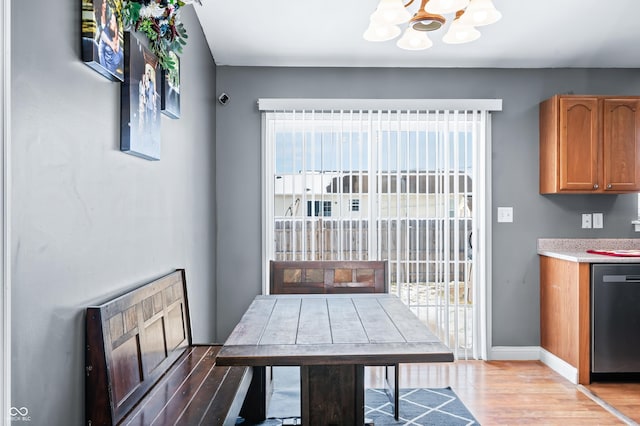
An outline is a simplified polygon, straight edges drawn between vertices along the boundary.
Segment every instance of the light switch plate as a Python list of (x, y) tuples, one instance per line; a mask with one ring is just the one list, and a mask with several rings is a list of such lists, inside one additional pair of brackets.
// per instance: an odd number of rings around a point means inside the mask
[(498, 207), (497, 212), (497, 222), (502, 223), (509, 223), (513, 222), (513, 207)]
[(582, 227), (583, 229), (592, 228), (592, 214), (588, 213), (590, 214), (582, 214)]

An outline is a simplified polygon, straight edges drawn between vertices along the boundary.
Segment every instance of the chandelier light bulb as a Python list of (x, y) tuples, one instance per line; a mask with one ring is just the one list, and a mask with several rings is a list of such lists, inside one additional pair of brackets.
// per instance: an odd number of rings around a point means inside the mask
[(475, 22), (483, 22), (487, 20), (488, 16), (488, 14), (486, 10), (479, 10), (472, 13), (473, 16), (472, 17)]
[(404, 33), (402, 37), (398, 40), (397, 45), (400, 48), (407, 50), (423, 50), (428, 48), (432, 46), (433, 42), (428, 38), (427, 32), (423, 31), (418, 31), (409, 26)]
[(481, 33), (472, 26), (460, 21), (460, 18), (454, 20), (450, 26), (448, 31), (442, 39), (444, 43), (451, 44), (458, 44), (467, 43), (475, 40), (480, 37)]
[(381, 0), (377, 8), (371, 16), (371, 20), (379, 24), (394, 25), (405, 23), (411, 18), (411, 14), (406, 9), (401, 0)]
[(387, 41), (392, 39), (396, 37), (401, 33), (401, 29), (395, 25), (386, 25), (375, 22), (372, 19), (369, 26), (363, 35), (363, 38), (368, 41), (377, 42)]
[(475, 27), (487, 25), (494, 23), (501, 19), (502, 15), (494, 6), (492, 0), (471, 0), (463, 15), (460, 18), (461, 22)]

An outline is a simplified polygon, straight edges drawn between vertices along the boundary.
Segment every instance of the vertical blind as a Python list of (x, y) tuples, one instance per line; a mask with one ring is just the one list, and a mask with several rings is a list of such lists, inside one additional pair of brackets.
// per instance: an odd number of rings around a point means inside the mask
[(461, 358), (478, 358), (480, 351), (477, 345), (481, 304), (476, 302), (482, 295), (482, 282), (474, 283), (474, 231), (479, 229), (477, 210), (479, 171), (479, 148), (483, 147), (489, 111), (499, 109), (499, 101), (466, 100), (410, 101), (353, 100), (336, 102), (329, 100), (262, 100), (264, 143), (264, 255), (266, 260), (388, 260), (390, 292), (397, 295)]

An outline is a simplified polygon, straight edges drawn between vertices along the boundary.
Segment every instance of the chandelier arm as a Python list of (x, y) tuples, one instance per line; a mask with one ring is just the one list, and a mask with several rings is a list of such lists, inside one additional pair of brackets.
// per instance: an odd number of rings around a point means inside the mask
[(403, 6), (406, 8), (412, 4), (415, 0), (408, 0), (410, 1)]

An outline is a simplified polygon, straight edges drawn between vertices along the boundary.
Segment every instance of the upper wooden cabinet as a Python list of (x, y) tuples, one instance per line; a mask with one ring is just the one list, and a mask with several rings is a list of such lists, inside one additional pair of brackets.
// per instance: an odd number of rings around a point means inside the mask
[(640, 97), (623, 96), (619, 97), (568, 95), (556, 95), (540, 104), (540, 193), (613, 193), (640, 192)]

